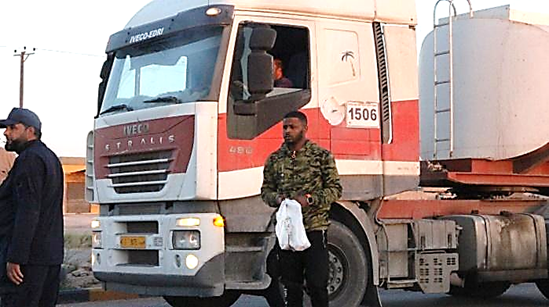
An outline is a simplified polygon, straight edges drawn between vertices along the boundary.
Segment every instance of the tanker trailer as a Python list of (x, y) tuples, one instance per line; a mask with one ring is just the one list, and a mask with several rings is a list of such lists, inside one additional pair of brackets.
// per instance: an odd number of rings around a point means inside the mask
[(419, 67), (421, 186), (426, 187), (450, 187), (445, 200), (434, 201), (443, 204), (437, 212), (443, 220), (453, 220), (461, 228), (458, 240), (459, 269), (452, 273), (451, 293), (488, 297), (500, 295), (513, 283), (535, 281), (544, 295), (549, 298), (549, 284), (547, 280), (547, 228), (549, 215), (546, 200), (549, 190), (549, 120), (544, 116), (549, 110), (549, 98), (546, 94), (546, 72), (549, 68), (546, 52), (549, 48), (549, 16), (512, 10), (509, 5), (457, 16), (451, 20), (447, 18), (436, 20), (434, 29), (426, 38), (421, 48)]

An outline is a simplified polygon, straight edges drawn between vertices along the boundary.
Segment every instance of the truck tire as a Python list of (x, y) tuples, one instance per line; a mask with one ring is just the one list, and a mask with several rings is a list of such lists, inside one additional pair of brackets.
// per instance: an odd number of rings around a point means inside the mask
[(329, 270), (328, 290), (331, 307), (350, 307), (359, 306), (364, 296), (368, 284), (369, 268), (369, 263), (365, 252), (358, 238), (351, 230), (341, 223), (332, 220), (328, 232)]
[(537, 287), (542, 294), (548, 299), (549, 299), (549, 279), (546, 279), (542, 280), (538, 280), (535, 282)]
[(226, 291), (224, 294), (218, 297), (200, 298), (202, 297), (190, 297), (168, 296), (164, 296), (164, 298), (171, 306), (176, 307), (228, 307), (233, 305), (237, 301), (240, 296), (240, 292), (230, 291)]

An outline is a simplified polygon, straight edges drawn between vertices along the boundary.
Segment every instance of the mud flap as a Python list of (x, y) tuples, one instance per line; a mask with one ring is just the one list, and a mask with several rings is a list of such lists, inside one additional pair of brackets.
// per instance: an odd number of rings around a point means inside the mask
[(377, 286), (370, 284), (367, 288), (363, 301), (361, 302), (361, 306), (372, 307), (382, 307), (382, 305), (379, 294)]

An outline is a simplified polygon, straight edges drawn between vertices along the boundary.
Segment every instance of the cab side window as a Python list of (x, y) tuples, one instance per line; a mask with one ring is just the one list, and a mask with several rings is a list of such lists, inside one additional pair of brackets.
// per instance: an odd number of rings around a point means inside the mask
[[(251, 140), (281, 121), (289, 111), (298, 110), (311, 100), (310, 35), (308, 28), (295, 26), (244, 22), (239, 25), (234, 51), (227, 104), (227, 133), (229, 138)], [(268, 35), (272, 39), (268, 40), (269, 49), (265, 49), (265, 39)], [(260, 69), (249, 67), (249, 65), (259, 65)], [(256, 93), (249, 93), (252, 87)], [(272, 66), (267, 62), (272, 59)]]
[[(309, 34), (308, 30), (304, 28), (275, 25), (266, 25), (276, 31), (277, 35), (275, 45), (269, 52), (273, 58), (273, 90), (266, 96), (278, 95), (310, 88), (310, 57)], [(250, 95), (247, 91), (248, 77), (248, 58), (251, 53), (250, 40), (254, 26), (258, 26), (257, 23), (247, 23), (239, 25), (231, 75), (231, 87), (230, 97), (236, 100), (244, 100), (248, 99)]]

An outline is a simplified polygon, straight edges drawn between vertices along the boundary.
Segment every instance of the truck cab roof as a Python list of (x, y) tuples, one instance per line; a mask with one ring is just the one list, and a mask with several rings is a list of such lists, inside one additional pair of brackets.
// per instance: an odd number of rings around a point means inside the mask
[(329, 0), (280, 0), (276, 1), (266, 0), (190, 0), (186, 1), (174, 0), (154, 0), (142, 8), (127, 24), (125, 28), (131, 28), (170, 17), (180, 12), (200, 7), (222, 5), (229, 5), (234, 6), (235, 10), (260, 12), (289, 13), (296, 15), (319, 15), (342, 19), (373, 21), (416, 26), (417, 20), (415, 5), (415, 1), (405, 0), (346, 0), (343, 6), (341, 2)]

